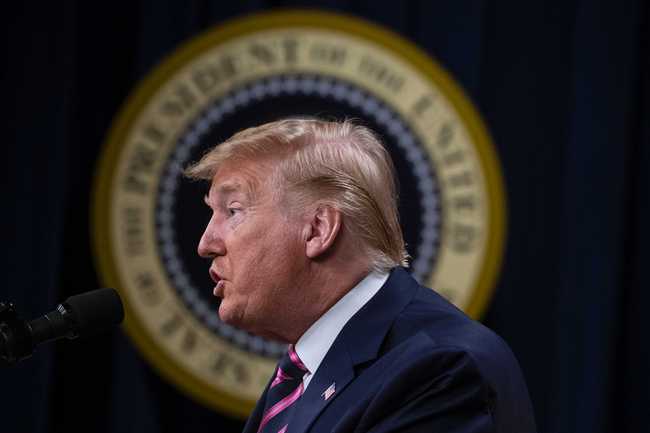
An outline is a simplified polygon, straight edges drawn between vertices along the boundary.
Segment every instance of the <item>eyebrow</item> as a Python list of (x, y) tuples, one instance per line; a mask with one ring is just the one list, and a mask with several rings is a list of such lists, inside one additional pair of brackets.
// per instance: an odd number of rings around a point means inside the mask
[(233, 183), (228, 182), (223, 184), (219, 185), (218, 189), (220, 193), (224, 194), (228, 193), (237, 192), (244, 189), (243, 187), (242, 189), (242, 184), (238, 182), (234, 183)]
[[(225, 182), (227, 183), (220, 184), (217, 188), (219, 194), (224, 195), (230, 194), (238, 192), (243, 191), (247, 199), (252, 199), (253, 196), (252, 191), (244, 186), (239, 182)], [(210, 206), (209, 199), (209, 193), (204, 195), (204, 201), (206, 205)]]

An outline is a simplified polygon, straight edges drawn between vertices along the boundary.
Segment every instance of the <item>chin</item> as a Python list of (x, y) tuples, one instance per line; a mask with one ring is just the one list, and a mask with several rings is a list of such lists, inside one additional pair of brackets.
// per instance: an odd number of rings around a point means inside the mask
[(260, 337), (282, 343), (289, 343), (285, 339), (281, 337), (266, 326), (258, 321), (249, 319), (256, 319), (250, 316), (251, 315), (245, 316), (242, 312), (222, 301), (222, 304), (220, 305), (218, 314), (221, 321), (226, 324), (254, 335)]
[(239, 327), (237, 323), (236, 316), (237, 315), (234, 315), (232, 310), (226, 307), (225, 309), (224, 304), (222, 300), (222, 304), (219, 308), (218, 314), (219, 318), (222, 322), (232, 326)]
[(228, 307), (227, 305), (224, 309), (223, 301), (219, 309), (219, 317), (222, 322), (235, 328), (249, 332), (251, 332), (249, 324), (247, 324), (243, 317), (243, 315), (238, 313), (238, 311)]

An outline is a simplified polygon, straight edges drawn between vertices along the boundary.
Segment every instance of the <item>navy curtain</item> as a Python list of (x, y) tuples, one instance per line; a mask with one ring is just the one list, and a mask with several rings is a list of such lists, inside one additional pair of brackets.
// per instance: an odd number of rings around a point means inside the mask
[[(103, 139), (115, 113), (135, 84), (180, 43), (230, 18), (275, 7), (314, 7), (354, 14), (381, 24), (404, 35), (439, 60), (463, 86), (484, 117), (496, 143), (506, 181), (509, 223), (505, 262), (496, 293), (483, 322), (505, 338), (519, 358), (529, 386), (540, 432), (647, 432), (646, 411), (650, 405), (649, 352), (650, 269), (650, 86), (649, 5), (644, 0), (544, 1), (498, 1), (476, 0), (395, 2), (377, 1), (243, 1), (239, 2), (142, 0), (127, 2), (16, 2), (0, 6), (5, 39), (2, 74), (2, 105), (4, 113), (2, 243), (4, 247), (0, 301), (12, 300), (28, 319), (44, 313), (67, 296), (99, 287), (90, 251), (89, 220), (90, 184)], [(0, 369), (0, 431), (7, 432), (91, 431), (96, 432), (238, 432), (243, 425), (191, 402), (155, 374), (120, 331), (96, 339), (41, 347), (34, 357), (10, 369)]]

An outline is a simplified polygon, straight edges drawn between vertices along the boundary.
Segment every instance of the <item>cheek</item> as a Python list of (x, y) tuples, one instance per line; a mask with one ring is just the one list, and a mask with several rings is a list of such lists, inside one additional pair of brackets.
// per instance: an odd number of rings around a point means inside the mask
[[(242, 293), (254, 294), (258, 288), (267, 293), (292, 284), (293, 276), (302, 267), (300, 234), (296, 226), (291, 226), (282, 221), (273, 224), (263, 223), (254, 226), (254, 230), (249, 230), (244, 224), (233, 231), (227, 255), (229, 263), (239, 278), (238, 290)], [(256, 301), (266, 301), (263, 299), (256, 299)]]

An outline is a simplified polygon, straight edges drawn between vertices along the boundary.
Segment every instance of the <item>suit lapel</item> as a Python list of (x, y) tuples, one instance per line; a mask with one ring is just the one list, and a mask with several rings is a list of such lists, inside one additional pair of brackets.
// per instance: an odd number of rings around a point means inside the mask
[(262, 419), (267, 395), (270, 385), (273, 379), (276, 375), (277, 367), (276, 367), (261, 396), (258, 400), (255, 407), (253, 411), (247, 420), (242, 433), (257, 433), (261, 419)]
[[(308, 386), (304, 394), (300, 399), (286, 433), (303, 433), (307, 431), (318, 416), (345, 388), (355, 378), (355, 366), (376, 358), (378, 354), (385, 336), (396, 317), (412, 299), (418, 286), (403, 268), (395, 268), (382, 288), (369, 302), (352, 317), (335, 340)], [(335, 390), (331, 394), (332, 386)]]
[[(354, 377), (354, 372), (352, 363), (346, 350), (340, 346), (343, 344), (337, 340), (334, 344), (319, 368), (316, 374), (310, 382), (305, 392), (299, 401), (297, 408), (289, 425), (288, 432), (304, 432), (328, 404), (338, 396)], [(333, 384), (334, 392), (329, 398), (325, 398), (325, 392), (331, 388)]]

